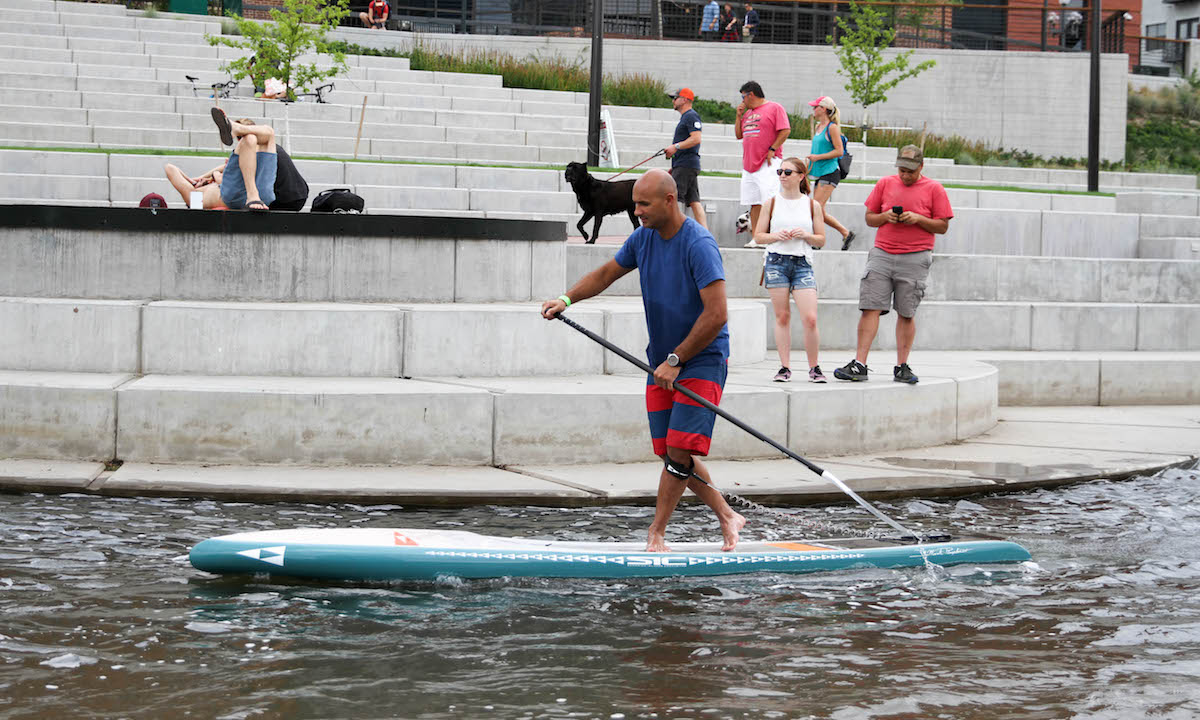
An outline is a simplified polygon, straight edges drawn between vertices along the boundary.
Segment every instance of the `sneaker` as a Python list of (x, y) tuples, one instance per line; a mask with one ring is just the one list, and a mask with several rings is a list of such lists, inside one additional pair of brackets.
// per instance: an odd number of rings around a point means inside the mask
[(847, 251), (856, 237), (856, 233), (850, 230), (849, 234), (844, 237), (843, 242), (841, 249), (843, 251)]
[(774, 377), (774, 382), (789, 382), (791, 378), (792, 374), (789, 368), (785, 367), (781, 367)]
[(812, 383), (826, 383), (827, 379), (823, 374), (819, 366), (815, 366), (809, 370), (809, 381)]
[(914, 384), (918, 383), (918, 377), (914, 375), (911, 369), (907, 363), (905, 363), (894, 367), (894, 381), (910, 384)]
[(759, 244), (754, 240), (752, 239), (743, 245), (744, 248), (751, 248), (749, 249), (765, 247)]
[(844, 366), (834, 370), (834, 375), (838, 380), (859, 381), (868, 381), (868, 367), (860, 363), (856, 360), (852, 360)]

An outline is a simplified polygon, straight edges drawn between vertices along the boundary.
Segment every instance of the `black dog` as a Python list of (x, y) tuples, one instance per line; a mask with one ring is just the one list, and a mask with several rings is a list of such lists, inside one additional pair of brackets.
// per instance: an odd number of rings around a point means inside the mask
[[(577, 227), (587, 243), (594, 243), (604, 216), (626, 211), (635, 229), (641, 226), (634, 212), (633, 191), (634, 179), (612, 182), (598, 180), (589, 174), (585, 163), (571, 162), (566, 167), (565, 178), (572, 187), (584, 214)], [(591, 239), (583, 228), (585, 222), (594, 217), (595, 221)]]

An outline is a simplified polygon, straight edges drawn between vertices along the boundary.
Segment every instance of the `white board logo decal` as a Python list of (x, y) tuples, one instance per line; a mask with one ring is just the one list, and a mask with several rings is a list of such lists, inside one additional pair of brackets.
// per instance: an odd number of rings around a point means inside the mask
[(275, 546), (271, 547), (260, 548), (238, 551), (237, 554), (282, 567), (284, 564), (284, 557), (286, 546)]

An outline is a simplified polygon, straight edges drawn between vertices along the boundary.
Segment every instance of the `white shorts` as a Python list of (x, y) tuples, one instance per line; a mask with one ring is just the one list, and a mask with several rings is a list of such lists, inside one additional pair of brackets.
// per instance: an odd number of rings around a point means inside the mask
[(742, 205), (760, 205), (780, 192), (779, 178), (776, 171), (781, 167), (782, 159), (773, 157), (754, 173), (748, 173), (743, 168), (740, 193), (740, 200)]

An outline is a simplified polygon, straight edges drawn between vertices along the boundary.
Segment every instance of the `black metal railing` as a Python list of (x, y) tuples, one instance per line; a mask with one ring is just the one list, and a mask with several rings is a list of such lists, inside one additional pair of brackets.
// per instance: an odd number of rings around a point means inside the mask
[(1169, 77), (1182, 77), (1188, 64), (1187, 54), (1190, 43), (1185, 40), (1134, 35), (1128, 37), (1137, 43), (1137, 48), (1131, 59), (1131, 71), (1135, 74)]

